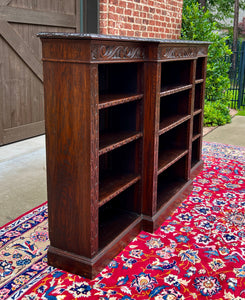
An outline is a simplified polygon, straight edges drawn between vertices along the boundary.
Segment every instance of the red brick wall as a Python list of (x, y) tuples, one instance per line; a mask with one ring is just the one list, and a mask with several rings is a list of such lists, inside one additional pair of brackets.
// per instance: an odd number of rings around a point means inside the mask
[(100, 0), (100, 34), (107, 34), (127, 36), (157, 38), (178, 39), (180, 35), (182, 12), (182, 8), (183, 0)]

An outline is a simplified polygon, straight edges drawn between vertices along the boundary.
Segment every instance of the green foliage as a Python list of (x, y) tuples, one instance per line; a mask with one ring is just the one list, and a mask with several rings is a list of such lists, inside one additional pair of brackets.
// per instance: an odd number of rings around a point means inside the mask
[[(210, 11), (212, 12), (212, 17), (217, 21), (224, 21), (228, 18), (233, 18), (234, 12), (234, 4), (235, 0), (207, 0), (206, 4), (206, 8)], [(239, 0), (239, 6), (242, 10), (243, 9), (245, 8), (245, 0)]]
[[(225, 60), (226, 56), (231, 55), (231, 51), (226, 44), (226, 37), (222, 37), (218, 34), (216, 23), (212, 22), (210, 12), (200, 9), (198, 2), (191, 0), (184, 0), (182, 20), (182, 39), (191, 40), (211, 41), (211, 45), (209, 46), (207, 67), (206, 88), (205, 92), (206, 96), (205, 102), (206, 102), (204, 114), (204, 124), (211, 126), (222, 125), (229, 121), (228, 113), (226, 92), (229, 88), (230, 84), (228, 73), (231, 64)], [(213, 112), (218, 109), (220, 111)]]
[(204, 116), (204, 126), (208, 126), (206, 127), (213, 126), (217, 126), (224, 125), (231, 122), (231, 117), (229, 113), (229, 110), (226, 104), (225, 102), (225, 104), (220, 101), (210, 102), (212, 101), (208, 101), (205, 103)]
[[(234, 12), (234, 6), (235, 0), (207, 0), (203, 1), (199, 0), (198, 2), (201, 3), (205, 2), (205, 7), (202, 9), (207, 10), (211, 12), (211, 19), (216, 22), (219, 27), (222, 28), (231, 28), (233, 24)], [(245, 0), (239, 0), (239, 7), (242, 11), (243, 10), (245, 9)], [(194, 2), (189, 0), (188, 0), (184, 0), (184, 2)]]
[(243, 116), (245, 116), (245, 107), (241, 108), (240, 109), (236, 115)]

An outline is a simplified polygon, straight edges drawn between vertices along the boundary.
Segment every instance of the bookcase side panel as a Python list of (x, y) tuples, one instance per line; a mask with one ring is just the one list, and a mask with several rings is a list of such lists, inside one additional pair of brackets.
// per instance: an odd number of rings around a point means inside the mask
[(91, 70), (90, 66), (86, 64), (62, 63), (44, 62), (45, 98), (46, 128), (47, 174), (49, 221), (49, 230), (51, 246), (69, 252), (88, 257), (92, 257), (98, 251), (98, 213), (96, 204), (98, 200), (98, 179), (96, 166), (98, 165), (98, 134), (96, 130), (96, 109), (98, 100), (96, 96), (96, 69)]

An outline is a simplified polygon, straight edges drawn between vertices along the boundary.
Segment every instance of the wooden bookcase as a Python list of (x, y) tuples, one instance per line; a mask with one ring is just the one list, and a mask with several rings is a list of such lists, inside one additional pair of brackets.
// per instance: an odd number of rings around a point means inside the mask
[(203, 110), (207, 53), (208, 43), (164, 40), (141, 39), (84, 34), (39, 33), (43, 47), (44, 82), (46, 127), (47, 178), (50, 246), (48, 252), (48, 261), (50, 265), (81, 275), (92, 278), (143, 229), (153, 232), (181, 201), (188, 195), (192, 188), (192, 180), (202, 169), (201, 151)]

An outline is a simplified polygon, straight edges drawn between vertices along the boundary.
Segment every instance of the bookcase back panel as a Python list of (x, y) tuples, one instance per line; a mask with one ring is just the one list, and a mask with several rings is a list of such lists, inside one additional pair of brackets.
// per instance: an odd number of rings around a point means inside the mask
[(99, 248), (102, 249), (114, 239), (134, 221), (140, 216), (140, 212), (139, 205), (140, 203), (135, 204), (135, 198), (137, 195), (137, 191), (139, 187), (138, 184), (132, 186), (114, 198), (109, 202), (108, 202), (99, 209)]
[(187, 85), (191, 83), (191, 78), (190, 74), (191, 70), (191, 61), (189, 60), (183, 60), (185, 61), (180, 61), (166, 62), (162, 63), (161, 85), (161, 91), (163, 91), (179, 86), (183, 85)]
[(199, 58), (197, 59), (196, 70), (196, 78), (197, 80), (202, 79), (204, 79), (205, 73), (205, 58), (201, 57), (203, 58)]
[(137, 81), (138, 75), (137, 77), (138, 63), (120, 63), (116, 64), (99, 64), (99, 92), (101, 95), (108, 94), (118, 94), (137, 93), (138, 89)]

